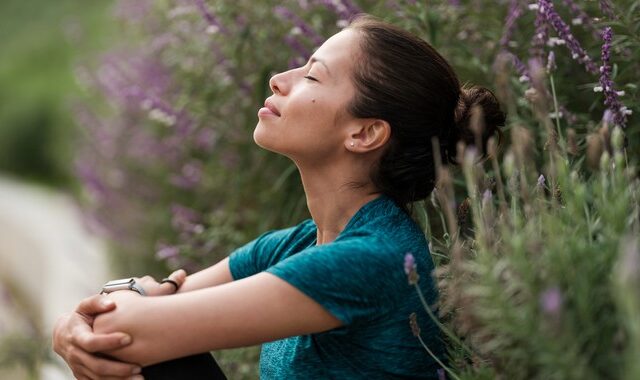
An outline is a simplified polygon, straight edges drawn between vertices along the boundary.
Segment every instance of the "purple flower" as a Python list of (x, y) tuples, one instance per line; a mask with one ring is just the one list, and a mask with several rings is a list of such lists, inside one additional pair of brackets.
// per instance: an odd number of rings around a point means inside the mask
[(200, 181), (202, 177), (202, 164), (197, 161), (193, 161), (188, 163), (183, 166), (179, 175), (172, 175), (170, 181), (171, 183), (180, 188), (187, 189), (191, 189), (195, 187)]
[(172, 218), (171, 223), (174, 228), (179, 232), (193, 232), (197, 229), (199, 229), (200, 224), (198, 224), (200, 219), (200, 215), (194, 210), (174, 203), (171, 207)]
[(314, 45), (319, 46), (326, 40), (321, 36), (308, 24), (295, 14), (289, 9), (283, 6), (275, 6), (274, 9), (274, 13), (284, 19), (291, 21), (300, 33), (311, 40)]
[(195, 147), (205, 152), (210, 152), (216, 144), (217, 136), (216, 132), (211, 128), (207, 128), (205, 127), (195, 133), (194, 140)]
[(196, 5), (209, 25), (208, 31), (219, 31), (226, 34), (228, 32), (226, 28), (222, 25), (214, 14), (210, 12), (205, 3), (204, 0), (195, 0)]
[(156, 258), (160, 260), (166, 260), (168, 259), (177, 257), (179, 254), (179, 250), (177, 247), (173, 246), (164, 246), (157, 250), (157, 251), (155, 255)]
[(617, 18), (613, 10), (613, 8), (611, 4), (608, 0), (600, 0), (599, 3), (601, 12), (606, 15), (609, 19), (614, 20), (618, 19)]
[(546, 69), (547, 67), (547, 72), (551, 72), (556, 69), (555, 55), (554, 51), (550, 51), (548, 55)]
[(546, 315), (553, 316), (558, 316), (561, 311), (561, 309), (563, 302), (563, 296), (561, 290), (557, 287), (554, 286), (545, 290), (540, 296), (540, 305), (542, 310)]
[(539, 57), (534, 57), (529, 59), (528, 64), (528, 71), (530, 75), (532, 86), (538, 91), (542, 93), (547, 92), (544, 82), (545, 77), (544, 68), (542, 64), (542, 59)]
[(438, 380), (446, 380), (446, 374), (444, 369), (442, 368), (438, 368), (440, 369), (437, 369)]
[(529, 53), (533, 57), (541, 58), (544, 53), (544, 46), (546, 41), (548, 40), (549, 28), (543, 13), (539, 4), (538, 6), (534, 23), (534, 33), (530, 45)]
[(606, 27), (602, 34), (603, 42), (601, 53), (602, 65), (600, 68), (600, 85), (605, 97), (604, 103), (607, 108), (605, 112), (609, 111), (609, 117), (605, 118), (605, 120), (612, 119), (613, 123), (624, 127), (626, 123), (627, 110), (620, 101), (617, 93), (614, 88), (614, 84), (611, 78), (611, 66), (610, 61), (611, 55), (612, 33), (611, 27)]
[(520, 82), (529, 82), (531, 81), (531, 77), (529, 71), (522, 61), (514, 54), (510, 53), (512, 61), (512, 63), (514, 67), (518, 73)]
[(404, 269), (405, 273), (408, 277), (408, 281), (409, 285), (415, 285), (418, 283), (420, 275), (417, 272), (417, 265), (414, 256), (410, 253), (406, 253), (404, 260)]
[(537, 180), (537, 186), (542, 187), (546, 186), (545, 185), (546, 180), (543, 174), (540, 174), (540, 175)]
[(523, 12), (520, 1), (518, 0), (511, 0), (505, 23), (503, 34), (500, 40), (500, 46), (504, 49), (508, 49), (509, 45), (512, 41), (513, 34), (516, 27), (516, 23), (518, 19), (519, 19)]
[(405, 255), (404, 262), (404, 270), (406, 275), (409, 275), (412, 271), (416, 269), (416, 265), (414, 255), (413, 257), (412, 253), (408, 253)]
[(571, 32), (569, 27), (555, 10), (551, 0), (538, 0), (538, 12), (543, 15), (544, 19), (555, 29), (560, 39), (565, 40), (565, 44), (572, 54), (572, 58), (584, 65), (587, 71), (594, 74), (598, 72), (598, 70), (592, 59), (591, 59)]
[(342, 20), (348, 20), (357, 14), (362, 12), (354, 3), (348, 0), (315, 0), (315, 3), (323, 5), (331, 10)]
[(571, 112), (563, 105), (559, 105), (559, 109), (560, 113), (565, 120), (566, 120), (569, 125), (571, 125), (575, 124), (578, 120), (577, 116)]
[(284, 37), (285, 43), (301, 56), (305, 62), (308, 60), (311, 55), (311, 51), (305, 46), (295, 37), (291, 35), (288, 35)]

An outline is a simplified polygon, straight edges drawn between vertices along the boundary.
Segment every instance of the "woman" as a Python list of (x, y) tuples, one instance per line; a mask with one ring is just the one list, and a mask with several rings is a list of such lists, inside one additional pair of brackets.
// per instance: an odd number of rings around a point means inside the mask
[[(456, 144), (461, 139), (471, 144), (476, 140), (466, 125), (473, 105), (482, 106), (484, 118), (483, 146), (505, 119), (492, 92), (481, 88), (463, 89), (449, 64), (428, 43), (398, 28), (364, 15), (327, 40), (304, 66), (275, 75), (269, 82), (273, 93), (259, 111), (254, 140), (259, 146), (290, 158), (298, 166), (312, 218), (288, 229), (267, 232), (212, 267), (186, 277), (183, 271), (171, 275), (178, 286), (177, 294), (159, 297), (144, 297), (134, 291), (117, 291), (106, 296), (86, 299), (75, 312), (61, 318), (54, 332), (54, 347), (80, 378), (126, 377), (139, 372), (140, 367), (207, 351), (262, 343), (261, 379), (329, 378), (353, 379), (436, 378), (439, 365), (427, 355), (409, 328), (409, 313), (417, 312), (423, 338), (437, 356), (445, 356), (438, 329), (426, 313), (402, 266), (406, 252), (415, 255), (420, 285), (431, 305), (437, 301), (437, 291), (430, 274), (433, 268), (424, 234), (409, 214), (409, 203), (426, 198), (434, 188), (435, 178), (432, 138), (437, 138), (443, 162), (453, 162)], [(173, 285), (146, 278), (139, 282), (150, 295), (173, 294)]]

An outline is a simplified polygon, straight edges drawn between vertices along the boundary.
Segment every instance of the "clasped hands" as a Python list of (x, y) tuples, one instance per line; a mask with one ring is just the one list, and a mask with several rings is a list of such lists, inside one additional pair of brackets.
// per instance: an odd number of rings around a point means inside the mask
[[(132, 338), (125, 333), (117, 332), (106, 334), (97, 334), (93, 332), (93, 321), (100, 314), (110, 312), (116, 308), (117, 304), (110, 295), (95, 295), (82, 300), (74, 311), (60, 317), (54, 326), (52, 341), (54, 351), (63, 358), (72, 371), (75, 377), (80, 380), (142, 379), (140, 366), (134, 363), (127, 363), (111, 359), (102, 353), (122, 348), (132, 343)], [(175, 286), (170, 283), (160, 283), (150, 276), (146, 276), (135, 280), (144, 290), (147, 296), (155, 296), (170, 295), (176, 292)], [(181, 286), (186, 278), (186, 272), (182, 270), (177, 270), (168, 277)], [(110, 294), (126, 292), (135, 293), (131, 291), (119, 291)]]

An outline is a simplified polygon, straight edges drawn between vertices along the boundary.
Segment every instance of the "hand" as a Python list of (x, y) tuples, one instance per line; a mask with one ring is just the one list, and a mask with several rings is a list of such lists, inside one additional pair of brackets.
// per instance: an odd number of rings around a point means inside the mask
[[(172, 284), (167, 282), (163, 283), (157, 282), (153, 277), (149, 276), (145, 276), (141, 278), (136, 278), (136, 283), (140, 285), (144, 290), (147, 296), (154, 296), (169, 295), (173, 294), (177, 291), (176, 287)], [(183, 284), (186, 278), (186, 273), (183, 269), (179, 269), (170, 274), (168, 278), (176, 282), (179, 288)]]
[(117, 332), (108, 334), (94, 334), (92, 330), (93, 322), (96, 315), (110, 311), (116, 308), (115, 303), (104, 296), (97, 295), (85, 299), (79, 304), (75, 311), (61, 317), (56, 323), (53, 333), (53, 350), (63, 358), (77, 379), (86, 380), (113, 378), (124, 378), (129, 379), (133, 376), (140, 373), (142, 369), (138, 365), (111, 360), (96, 353), (125, 347), (131, 343), (131, 337), (126, 334)]

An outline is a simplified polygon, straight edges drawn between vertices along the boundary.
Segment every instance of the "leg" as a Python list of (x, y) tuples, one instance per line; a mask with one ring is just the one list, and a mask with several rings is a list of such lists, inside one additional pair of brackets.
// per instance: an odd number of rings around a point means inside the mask
[(142, 374), (146, 380), (171, 380), (175, 379), (194, 380), (228, 380), (211, 354), (209, 352), (185, 357), (164, 362), (143, 368)]

